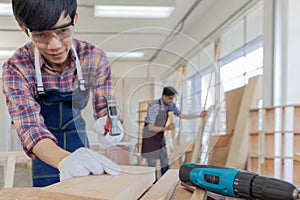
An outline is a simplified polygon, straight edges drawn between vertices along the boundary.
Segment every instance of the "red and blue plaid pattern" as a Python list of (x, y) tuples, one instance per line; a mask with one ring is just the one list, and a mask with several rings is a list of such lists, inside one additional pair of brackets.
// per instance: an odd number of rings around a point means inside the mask
[[(10, 115), (16, 127), (19, 137), (24, 149), (29, 156), (35, 157), (31, 151), (34, 145), (44, 138), (49, 138), (56, 142), (56, 138), (52, 135), (44, 124), (44, 120), (40, 112), (40, 106), (35, 99), (37, 82), (35, 73), (34, 62), (34, 47), (32, 43), (27, 43), (26, 45), (18, 49), (11, 58), (6, 61), (3, 66), (3, 91), (5, 95)], [(79, 58), (82, 70), (83, 77), (88, 84), (93, 95), (92, 98), (95, 119), (106, 115), (106, 104), (103, 96), (109, 95), (113, 95), (111, 71), (110, 65), (108, 59), (103, 51), (89, 43), (73, 39), (73, 42)], [(59, 72), (47, 64), (43, 57), (40, 62), (43, 83), (45, 91), (55, 90), (62, 92), (68, 92), (73, 91), (78, 88), (78, 80), (74, 53), (70, 51), (71, 58), (61, 74)]]

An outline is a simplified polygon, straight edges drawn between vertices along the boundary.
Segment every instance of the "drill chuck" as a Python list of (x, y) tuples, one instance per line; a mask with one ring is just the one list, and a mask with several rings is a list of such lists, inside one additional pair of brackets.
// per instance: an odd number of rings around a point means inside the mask
[(260, 199), (281, 200), (294, 200), (299, 199), (299, 191), (296, 187), (296, 186), (288, 182), (273, 178), (261, 176), (257, 176), (253, 181), (252, 186), (252, 194), (254, 198)]
[(244, 172), (238, 172), (234, 179), (234, 192), (236, 197), (250, 198), (252, 197), (251, 184), (254, 178), (258, 176), (257, 174), (250, 172), (242, 171)]

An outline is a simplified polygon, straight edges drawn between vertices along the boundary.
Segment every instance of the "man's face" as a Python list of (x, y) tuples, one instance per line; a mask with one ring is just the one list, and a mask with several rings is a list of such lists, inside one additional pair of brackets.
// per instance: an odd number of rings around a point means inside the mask
[(73, 30), (72, 20), (71, 20), (70, 16), (65, 17), (63, 12), (56, 24), (52, 28), (53, 30), (38, 31), (34, 31), (29, 34), (34, 44), (50, 65), (53, 67), (63, 69), (68, 57), (72, 42)]
[(165, 105), (169, 105), (172, 104), (175, 97), (175, 95), (169, 96), (163, 95), (162, 98), (163, 102)]

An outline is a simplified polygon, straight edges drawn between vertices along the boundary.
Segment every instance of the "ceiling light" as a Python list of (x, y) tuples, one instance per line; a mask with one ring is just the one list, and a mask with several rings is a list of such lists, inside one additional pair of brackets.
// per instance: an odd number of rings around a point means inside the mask
[(0, 15), (10, 16), (13, 15), (13, 12), (11, 3), (0, 3)]
[(13, 55), (14, 51), (15, 50), (0, 50), (0, 58), (7, 58)]
[(140, 58), (144, 57), (144, 52), (106, 52), (107, 57), (112, 58)]
[(126, 0), (128, 1), (112, 0), (108, 1), (104, 0), (97, 0), (94, 9), (94, 14), (96, 17), (115, 18), (157, 18), (168, 18), (174, 10), (174, 0), (165, 0), (161, 1), (155, 0), (150, 1), (142, 0)]

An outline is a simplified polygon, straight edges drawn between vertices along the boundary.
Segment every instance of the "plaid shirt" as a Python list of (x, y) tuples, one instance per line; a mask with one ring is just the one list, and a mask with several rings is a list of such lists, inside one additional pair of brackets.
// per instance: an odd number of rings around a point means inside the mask
[(171, 104), (167, 106), (168, 105), (163, 104), (162, 99), (160, 99), (153, 101), (149, 106), (147, 111), (147, 115), (145, 119), (146, 123), (149, 124), (155, 124), (157, 116), (158, 115), (160, 110), (170, 112), (168, 111), (173, 111), (176, 116), (177, 116), (181, 113), (174, 103)]
[[(16, 127), (18, 135), (25, 151), (31, 157), (35, 158), (32, 152), (32, 148), (42, 139), (49, 138), (57, 143), (56, 139), (45, 126), (43, 117), (40, 113), (40, 106), (35, 100), (37, 82), (34, 64), (34, 47), (32, 43), (27, 43), (26, 45), (18, 49), (11, 58), (6, 61), (3, 66), (3, 91), (6, 97), (6, 101), (10, 115)], [(93, 97), (94, 118), (96, 119), (107, 114), (106, 103), (103, 96), (109, 95), (113, 95), (111, 71), (108, 59), (103, 51), (88, 43), (74, 39), (73, 42), (81, 64), (83, 77), (90, 87)], [(44, 58), (40, 59), (42, 78), (45, 91), (54, 90), (62, 92), (71, 92), (78, 88), (78, 80), (74, 53), (70, 50), (71, 61), (66, 64), (64, 70), (61, 74), (56, 70), (47, 64)]]

